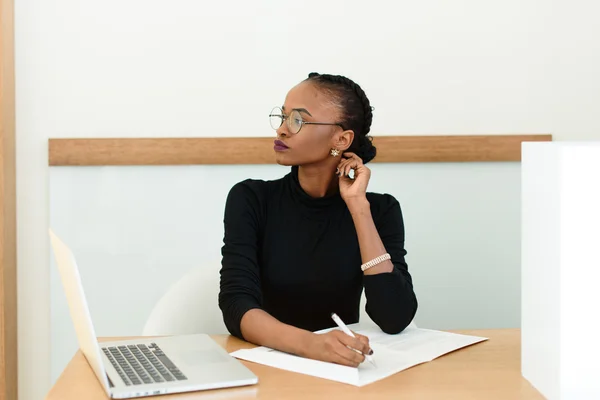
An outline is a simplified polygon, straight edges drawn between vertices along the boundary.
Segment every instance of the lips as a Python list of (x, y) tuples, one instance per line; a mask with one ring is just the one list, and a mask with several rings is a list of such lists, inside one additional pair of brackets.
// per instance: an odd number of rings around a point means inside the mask
[(275, 140), (274, 143), (274, 150), (277, 151), (283, 151), (289, 149), (289, 148), (285, 143), (280, 140)]

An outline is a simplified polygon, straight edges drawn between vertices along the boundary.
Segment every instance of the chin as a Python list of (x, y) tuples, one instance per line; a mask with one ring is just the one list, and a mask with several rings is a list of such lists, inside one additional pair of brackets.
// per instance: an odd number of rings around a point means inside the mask
[(276, 152), (275, 159), (276, 163), (280, 165), (285, 166), (292, 167), (290, 166), (312, 165), (323, 163), (323, 159), (312, 157), (299, 157), (291, 155), (287, 152)]
[(275, 160), (277, 164), (284, 166), (292, 166), (296, 164), (297, 163), (292, 162), (292, 160), (283, 153), (276, 153)]

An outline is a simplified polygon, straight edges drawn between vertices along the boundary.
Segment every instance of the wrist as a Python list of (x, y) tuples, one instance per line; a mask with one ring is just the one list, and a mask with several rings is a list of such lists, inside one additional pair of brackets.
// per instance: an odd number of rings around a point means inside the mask
[(310, 358), (310, 349), (314, 348), (313, 341), (317, 338), (317, 334), (309, 331), (303, 330), (299, 330), (298, 334), (295, 341), (296, 347), (293, 352), (297, 355), (301, 357)]
[(348, 199), (346, 202), (348, 208), (351, 214), (363, 214), (370, 211), (370, 204), (366, 197), (357, 197), (359, 198)]
[(394, 267), (392, 262), (391, 261), (387, 261), (380, 264), (374, 266), (363, 271), (364, 276), (365, 275), (375, 275), (383, 273), (389, 273), (393, 272)]

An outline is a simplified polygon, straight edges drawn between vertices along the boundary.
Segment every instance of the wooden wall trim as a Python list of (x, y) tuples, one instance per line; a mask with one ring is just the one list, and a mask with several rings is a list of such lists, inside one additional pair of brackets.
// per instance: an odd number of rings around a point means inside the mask
[[(255, 138), (117, 138), (95, 139), (49, 139), (49, 165), (54, 166), (140, 165), (180, 165), (203, 164), (267, 164), (274, 163), (273, 138), (253, 137)], [(377, 147), (379, 153), (373, 162), (389, 163), (406, 162), (476, 162), (521, 161), (521, 143), (525, 141), (552, 141), (552, 136), (548, 134), (536, 134), (534, 135), (488, 135), (466, 136), (380, 136), (375, 138), (373, 142)]]
[(0, 18), (1, 24), (0, 35), (0, 400), (16, 400), (18, 387), (17, 376), (18, 372), (17, 351), (17, 289), (16, 238), (16, 198), (15, 133), (15, 91), (14, 68), (14, 7), (13, 0), (0, 0)]

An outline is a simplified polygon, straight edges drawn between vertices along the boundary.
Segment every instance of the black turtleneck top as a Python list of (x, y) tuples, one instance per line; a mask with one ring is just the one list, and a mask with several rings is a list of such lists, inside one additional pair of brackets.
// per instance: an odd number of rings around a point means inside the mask
[(360, 297), (364, 286), (366, 299), (366, 312), (385, 333), (399, 333), (412, 321), (417, 309), (417, 302), (405, 259), (403, 218), (399, 204), (392, 195), (367, 193), (375, 225), (394, 266), (393, 272), (365, 276), (360, 267), (362, 263), (357, 235), (351, 215), (339, 193), (322, 198), (311, 198), (301, 187), (298, 180), (298, 167), (292, 167), (291, 172), (281, 179), (269, 181), (247, 179), (233, 186), (227, 197), (224, 218), (224, 240), (220, 278), (219, 306), (223, 314), (225, 325), (232, 335), (243, 339), (240, 326), (243, 315), (251, 309), (263, 309), (281, 322), (312, 331), (333, 327), (331, 313), (335, 311), (346, 324), (358, 322)]

